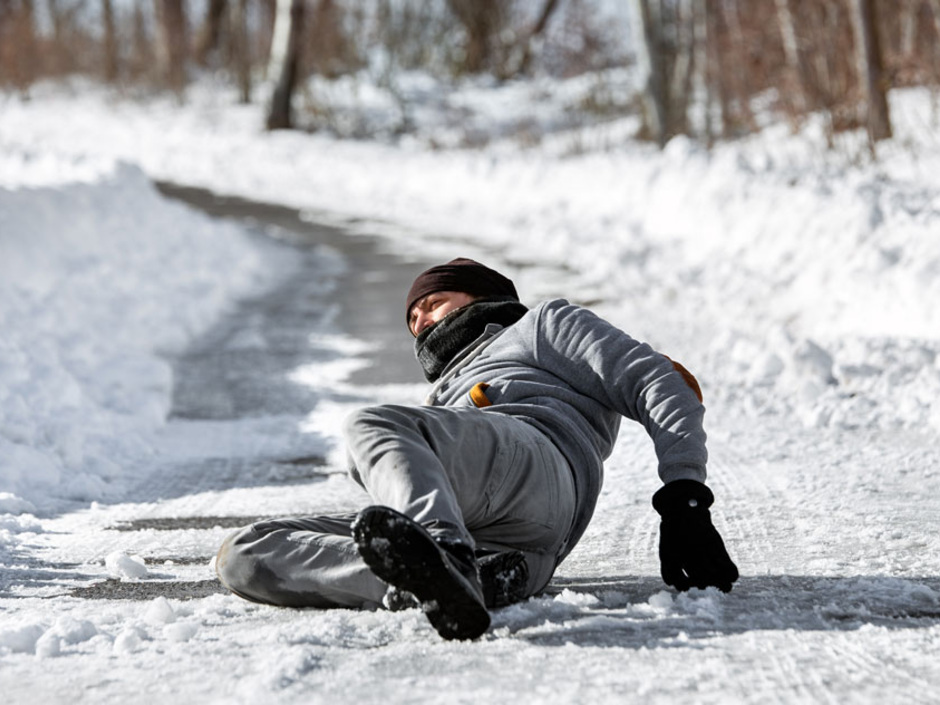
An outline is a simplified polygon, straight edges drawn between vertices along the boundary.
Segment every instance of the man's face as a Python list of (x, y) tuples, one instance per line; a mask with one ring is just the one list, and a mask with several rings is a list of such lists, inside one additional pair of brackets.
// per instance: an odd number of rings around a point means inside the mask
[(428, 327), (439, 321), (449, 313), (474, 301), (474, 297), (464, 292), (448, 291), (441, 291), (429, 294), (418, 300), (412, 308), (409, 314), (409, 327), (415, 338)]

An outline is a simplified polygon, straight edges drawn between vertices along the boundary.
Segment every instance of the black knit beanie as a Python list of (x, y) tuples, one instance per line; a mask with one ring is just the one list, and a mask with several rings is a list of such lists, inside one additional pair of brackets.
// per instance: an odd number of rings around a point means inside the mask
[(429, 294), (441, 291), (457, 291), (477, 297), (505, 297), (518, 302), (518, 295), (512, 281), (489, 267), (467, 258), (456, 258), (447, 263), (429, 268), (417, 277), (409, 290), (406, 301), (406, 323), (408, 323), (411, 310), (420, 299)]

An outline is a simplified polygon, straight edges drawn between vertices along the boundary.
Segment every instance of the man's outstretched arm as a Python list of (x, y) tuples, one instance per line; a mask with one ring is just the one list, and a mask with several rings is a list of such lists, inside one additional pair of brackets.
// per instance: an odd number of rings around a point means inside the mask
[(567, 381), (619, 413), (642, 423), (653, 440), (659, 462), (659, 474), (665, 485), (654, 495), (653, 504), (661, 516), (660, 556), (664, 581), (680, 590), (713, 586), (728, 592), (739, 574), (711, 520), (709, 508), (715, 499), (705, 484), (707, 455), (705, 434), (702, 423), (704, 412), (701, 389), (695, 379), (684, 367), (584, 309), (569, 305), (554, 308), (547, 314), (551, 319), (544, 328), (550, 334), (538, 353), (552, 357), (554, 367), (564, 369), (565, 359), (576, 366), (577, 374), (566, 377)]

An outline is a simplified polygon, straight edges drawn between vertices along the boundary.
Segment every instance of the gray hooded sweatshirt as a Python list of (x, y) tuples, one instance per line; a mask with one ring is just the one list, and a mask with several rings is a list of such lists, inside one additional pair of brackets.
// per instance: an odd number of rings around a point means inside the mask
[(520, 418), (542, 431), (563, 453), (572, 467), (577, 494), (577, 510), (566, 546), (573, 547), (584, 532), (593, 513), (603, 478), (603, 462), (611, 453), (623, 416), (643, 424), (654, 443), (660, 478), (665, 482), (681, 479), (705, 480), (706, 437), (702, 424), (704, 405), (669, 359), (583, 308), (560, 299), (541, 303), (508, 328), (490, 324), (480, 338), (460, 353), (448, 366), (433, 387), (426, 403), (437, 406), (477, 406), (489, 413), (501, 413)]

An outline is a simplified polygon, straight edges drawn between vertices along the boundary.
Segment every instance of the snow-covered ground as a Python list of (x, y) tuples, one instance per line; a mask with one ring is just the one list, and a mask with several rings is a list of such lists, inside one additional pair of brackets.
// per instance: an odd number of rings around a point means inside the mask
[[(940, 136), (928, 96), (917, 91), (892, 94), (896, 135), (873, 164), (850, 136), (829, 152), (814, 124), (796, 137), (777, 127), (709, 153), (679, 138), (662, 153), (627, 140), (630, 120), (548, 135), (535, 147), (500, 138), (477, 150), (434, 150), (432, 134), (393, 144), (261, 131), (258, 108), (236, 106), (223, 90), (195, 90), (185, 108), (163, 99), (131, 104), (84, 85), (79, 91), (38, 90), (30, 102), (0, 98), (0, 685), (14, 702), (153, 700), (393, 702), (677, 702), (931, 702), (940, 682), (940, 291)], [(657, 576), (655, 516), (648, 501), (657, 484), (650, 444), (638, 428), (624, 428), (594, 523), (546, 596), (495, 613), (492, 632), (473, 644), (442, 643), (418, 613), (276, 610), (217, 593), (194, 599), (96, 600), (62, 594), (91, 576), (118, 577), (129, 586), (168, 579), (210, 580), (207, 560), (229, 528), (103, 532), (117, 523), (149, 518), (291, 514), (355, 505), (361, 495), (340, 473), (292, 492), (282, 484), (224, 487), (168, 472), (179, 459), (213, 458), (220, 444), (234, 457), (269, 457), (278, 444), (299, 454), (322, 453), (334, 472), (342, 467), (335, 426), (346, 410), (366, 400), (418, 401), (420, 386), (353, 387), (341, 379), (356, 361), (297, 372), (297, 382), (334, 388), (299, 424), (272, 417), (167, 427), (172, 357), (240, 298), (271, 288), (288, 265), (233, 224), (217, 222), (160, 197), (148, 177), (307, 209), (310, 217), (388, 236), (392, 248), (437, 259), (470, 253), (510, 272), (527, 302), (558, 294), (583, 303), (692, 368), (706, 392), (715, 518), (744, 576), (732, 594), (667, 592)], [(353, 356), (370, 341), (342, 340), (325, 328), (317, 340)], [(128, 487), (150, 486), (154, 501), (128, 501)], [(490, 97), (501, 112), (523, 99), (510, 93)], [(478, 86), (465, 102), (484, 105)]]

